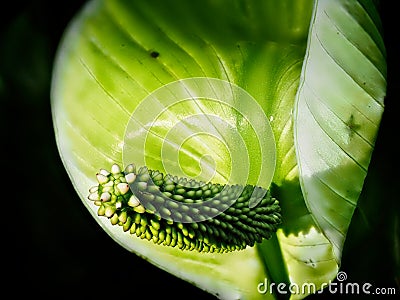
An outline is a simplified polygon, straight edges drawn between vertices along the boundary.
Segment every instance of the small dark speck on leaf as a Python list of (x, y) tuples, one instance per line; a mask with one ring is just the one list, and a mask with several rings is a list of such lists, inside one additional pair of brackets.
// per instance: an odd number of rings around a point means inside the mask
[(159, 53), (155, 51), (151, 51), (150, 54), (151, 57), (153, 58), (157, 58), (160, 54)]

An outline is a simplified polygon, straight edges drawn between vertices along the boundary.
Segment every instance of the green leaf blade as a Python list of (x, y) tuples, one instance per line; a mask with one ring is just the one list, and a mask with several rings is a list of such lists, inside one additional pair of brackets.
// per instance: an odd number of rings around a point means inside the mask
[[(107, 218), (102, 218), (97, 215), (97, 207), (87, 200), (89, 187), (96, 185), (96, 174), (100, 168), (109, 168), (114, 162), (122, 165), (125, 131), (131, 114), (143, 99), (156, 89), (177, 79), (202, 76), (225, 79), (230, 72), (216, 49), (199, 37), (191, 39), (175, 36), (175, 42), (163, 31), (174, 30), (161, 26), (148, 26), (148, 19), (135, 18), (135, 10), (125, 8), (133, 4), (128, 1), (91, 1), (72, 22), (64, 38), (55, 63), (52, 91), (52, 110), (58, 147), (63, 163), (80, 198), (98, 224), (120, 245), (170, 273), (221, 298), (275, 299), (273, 294), (263, 295), (257, 292), (257, 283), (262, 282), (268, 277), (255, 248), (250, 248), (239, 252), (220, 254), (190, 252), (158, 245), (150, 241), (140, 239), (128, 233), (124, 233), (120, 227), (111, 225)], [(220, 165), (218, 171), (226, 176), (230, 166), (225, 159), (225, 167)], [(121, 21), (131, 22), (129, 16), (139, 24), (116, 23)], [(185, 110), (177, 113), (187, 113), (195, 108), (188, 106)], [(159, 167), (157, 159), (152, 161), (152, 167)], [(206, 149), (199, 143), (200, 147), (190, 146), (196, 150)], [(159, 57), (153, 57), (151, 51), (158, 51)], [(216, 148), (211, 153), (222, 154)], [(232, 272), (231, 267), (242, 271)], [(148, 32), (142, 32), (143, 28), (148, 28)], [(225, 114), (217, 109), (213, 112)], [(130, 12), (124, 18), (123, 12)], [(119, 18), (112, 15), (122, 14)], [(161, 126), (158, 132), (163, 132)], [(152, 13), (148, 11), (143, 15)]]
[(302, 188), (307, 206), (321, 229), (334, 246), (336, 259), (339, 263), (347, 231), (362, 188), (367, 172), (384, 107), (383, 102), (386, 89), (386, 73), (385, 58), (381, 43), (381, 37), (366, 10), (356, 1), (346, 2), (316, 1), (309, 42), (296, 104), (295, 139)]

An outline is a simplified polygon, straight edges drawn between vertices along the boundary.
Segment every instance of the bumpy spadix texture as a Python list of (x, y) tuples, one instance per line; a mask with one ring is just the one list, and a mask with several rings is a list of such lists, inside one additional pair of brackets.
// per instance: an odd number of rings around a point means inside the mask
[(94, 201), (95, 205), (99, 206), (98, 215), (109, 218), (113, 225), (120, 225), (122, 229), (143, 239), (151, 240), (155, 243), (179, 248), (183, 250), (196, 250), (200, 252), (224, 252), (244, 249), (270, 237), (272, 232), (276, 231), (281, 221), (279, 202), (265, 189), (248, 185), (244, 186), (215, 184), (196, 181), (192, 179), (181, 178), (142, 167), (137, 170), (133, 164), (129, 165), (122, 172), (119, 166), (114, 164), (110, 172), (103, 169), (97, 174), (98, 185), (91, 188), (88, 199)]

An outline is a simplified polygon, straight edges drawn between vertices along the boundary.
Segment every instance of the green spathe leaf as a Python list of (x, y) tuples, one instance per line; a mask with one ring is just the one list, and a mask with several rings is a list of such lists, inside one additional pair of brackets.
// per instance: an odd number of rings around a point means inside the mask
[[(347, 231), (367, 170), (383, 109), (386, 70), (384, 48), (379, 30), (379, 17), (373, 4), (367, 1), (161, 1), (153, 2), (118, 0), (89, 2), (68, 27), (55, 62), (52, 92), (52, 105), (55, 131), (60, 154), (66, 169), (83, 203), (102, 228), (119, 244), (163, 269), (223, 299), (239, 299), (276, 298), (276, 291), (260, 292), (257, 288), (264, 281), (291, 284), (313, 283), (318, 290), (335, 278), (340, 266), (340, 258)], [(259, 183), (267, 189), (271, 178), (282, 207), (284, 223), (272, 239), (242, 251), (222, 254), (200, 253), (162, 246), (134, 236), (111, 224), (109, 219), (97, 216), (97, 207), (87, 199), (89, 188), (97, 183), (95, 175), (101, 168), (109, 168), (114, 162), (122, 165), (136, 159), (150, 168), (223, 183), (228, 180)], [(190, 102), (174, 101), (170, 103), (149, 101), (160, 88), (175, 86), (203, 92), (206, 88), (189, 84), (194, 77), (231, 83), (233, 90), (242, 89), (254, 100), (209, 101), (212, 95)], [(137, 145), (141, 131), (147, 132), (143, 148)], [(264, 162), (275, 164), (275, 174), (258, 176), (273, 171)], [(309, 292), (293, 294), (291, 298), (304, 298)], [(238, 167), (238, 157), (243, 159), (244, 168)], [(150, 118), (151, 112), (162, 112)], [(174, 89), (173, 97), (181, 95)], [(259, 118), (260, 109), (266, 114)], [(269, 145), (271, 151), (262, 151)]]

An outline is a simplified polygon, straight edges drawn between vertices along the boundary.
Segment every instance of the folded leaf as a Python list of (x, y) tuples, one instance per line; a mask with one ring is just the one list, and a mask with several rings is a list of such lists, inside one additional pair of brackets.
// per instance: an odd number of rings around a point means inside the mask
[(386, 76), (385, 51), (379, 29), (379, 23), (372, 5), (369, 1), (345, 1), (341, 2), (317, 1), (310, 30), (308, 46), (295, 106), (295, 142), (300, 173), (300, 181), (307, 206), (317, 223), (334, 247), (335, 257), (340, 264), (341, 254), (349, 225), (364, 183), (374, 146), (384, 108), (383, 101), (386, 89)]

